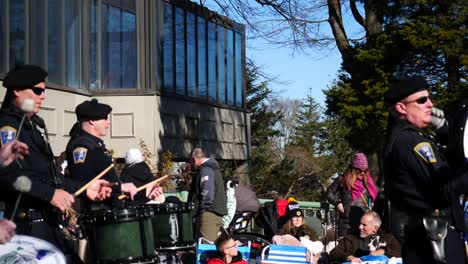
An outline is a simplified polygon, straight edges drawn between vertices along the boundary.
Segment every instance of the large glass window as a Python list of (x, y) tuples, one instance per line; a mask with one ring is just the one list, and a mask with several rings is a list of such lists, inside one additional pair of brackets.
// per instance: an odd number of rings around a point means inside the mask
[(208, 96), (209, 100), (213, 101), (217, 101), (216, 84), (216, 28), (216, 24), (212, 23), (213, 22), (208, 22), (208, 28), (207, 32), (208, 36)]
[(201, 17), (197, 17), (197, 27), (198, 43), (197, 41), (198, 47), (198, 86), (198, 97), (205, 99), (207, 95), (207, 45), (206, 36), (207, 38), (206, 29), (206, 20)]
[[(94, 91), (106, 89), (139, 88), (139, 79), (146, 89), (159, 85), (158, 89), (165, 93), (193, 97), (217, 103), (238, 106), (242, 103), (242, 62), (241, 53), (242, 27), (221, 16), (213, 16), (192, 4), (171, 0), (159, 0), (154, 4), (155, 10), (143, 10), (148, 6), (146, 1), (128, 0), (33, 0), (9, 0), (0, 2), (0, 72), (4, 73), (16, 64), (28, 62), (44, 66), (49, 72), (49, 82), (55, 85)], [(151, 40), (144, 35), (149, 30), (155, 30), (157, 36)], [(157, 81), (147, 76), (154, 68)], [(147, 21), (156, 21), (155, 25), (148, 25)], [(157, 62), (147, 56), (156, 56)], [(137, 40), (137, 29), (140, 34)]]
[(176, 72), (176, 91), (178, 94), (185, 95), (186, 93), (186, 85), (185, 64), (186, 60), (185, 53), (185, 11), (180, 8), (176, 8), (175, 17), (175, 46), (176, 66), (175, 64)]
[(192, 13), (187, 13), (187, 88), (188, 96), (192, 97), (196, 96), (197, 87), (196, 80), (196, 65), (197, 67), (196, 60), (196, 29), (197, 25), (195, 19), (195, 15)]
[(174, 15), (173, 6), (169, 4), (164, 4), (164, 16), (163, 41), (162, 45), (163, 49), (163, 61), (162, 65), (163, 69), (163, 90), (173, 92), (174, 90), (174, 52), (173, 48), (174, 44)]

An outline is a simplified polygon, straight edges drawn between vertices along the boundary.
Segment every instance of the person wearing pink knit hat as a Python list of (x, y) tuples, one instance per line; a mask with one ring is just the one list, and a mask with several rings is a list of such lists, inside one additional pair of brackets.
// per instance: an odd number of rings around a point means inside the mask
[(328, 200), (338, 209), (339, 215), (338, 226), (339, 224), (339, 235), (340, 237), (354, 231), (358, 232), (359, 221), (364, 212), (371, 209), (373, 205), (373, 201), (376, 199), (378, 191), (369, 170), (367, 156), (363, 153), (356, 153), (353, 157), (349, 166), (340, 177), (336, 178), (332, 184), (328, 189), (326, 195)]

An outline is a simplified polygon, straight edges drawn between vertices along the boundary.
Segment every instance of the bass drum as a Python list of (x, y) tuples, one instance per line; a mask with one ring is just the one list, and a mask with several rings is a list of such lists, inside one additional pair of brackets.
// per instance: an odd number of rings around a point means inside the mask
[(152, 209), (147, 207), (135, 207), (131, 208), (114, 210), (98, 210), (85, 213), (81, 220), (85, 233), (88, 238), (88, 243), (93, 263), (153, 263), (155, 259), (152, 220), (154, 213)]
[(193, 239), (192, 216), (191, 212), (194, 207), (193, 203), (166, 203), (162, 204), (148, 204), (148, 206), (153, 209), (155, 215), (152, 220), (153, 226), (155, 249), (158, 250), (173, 250), (190, 249), (194, 248), (196, 244)]
[(24, 264), (28, 263), (49, 264), (66, 264), (66, 260), (61, 251), (51, 244), (43, 240), (33, 237), (22, 235), (15, 235), (11, 241), (0, 246), (0, 263), (7, 263)]

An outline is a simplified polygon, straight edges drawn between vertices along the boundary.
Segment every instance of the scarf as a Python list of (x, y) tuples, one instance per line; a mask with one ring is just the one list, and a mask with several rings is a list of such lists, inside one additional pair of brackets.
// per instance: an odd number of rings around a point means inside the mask
[[(354, 183), (354, 188), (351, 190), (352, 196), (353, 201), (356, 201), (361, 195), (365, 189), (365, 187), (363, 183), (363, 181), (355, 179), (357, 180)], [(377, 195), (377, 189), (373, 180), (369, 173), (367, 176), (368, 188), (368, 190), (367, 190), (373, 201), (376, 199)]]

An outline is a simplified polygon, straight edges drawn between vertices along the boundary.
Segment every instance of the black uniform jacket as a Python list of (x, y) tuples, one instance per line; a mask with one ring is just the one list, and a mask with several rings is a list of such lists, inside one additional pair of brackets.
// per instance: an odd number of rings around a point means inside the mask
[[(50, 201), (54, 194), (56, 188), (60, 188), (72, 193), (77, 190), (80, 186), (79, 184), (63, 177), (54, 179), (51, 166), (53, 159), (53, 155), (49, 147), (44, 138), (43, 132), (28, 118), (25, 119), (18, 139), (28, 145), (30, 153), (22, 161), (14, 162), (9, 166), (0, 170), (0, 201), (5, 202), (6, 206), (7, 218), (14, 206), (18, 193), (14, 188), (13, 184), (19, 176), (27, 176), (31, 181), (31, 187), (29, 192), (25, 193), (18, 208), (33, 209), (43, 211), (51, 208)], [(23, 115), (22, 111), (12, 104), (0, 113), (0, 133), (2, 146), (11, 141), (18, 135), (19, 128)], [(61, 183), (60, 187), (56, 185)]]
[(414, 217), (418, 219), (436, 209), (443, 210), (449, 217), (450, 224), (455, 226), (459, 231), (463, 231), (467, 228), (464, 224), (463, 213), (459, 201), (459, 195), (468, 190), (468, 171), (461, 175), (455, 175), (449, 167), (448, 163), (444, 157), (440, 152), (436, 144), (419, 129), (413, 126), (404, 120), (398, 120), (394, 126), (384, 154), (384, 174), (385, 178), (386, 194), (390, 201), (402, 211), (407, 212), (410, 218)]
[[(112, 157), (105, 147), (104, 143), (101, 139), (82, 130), (80, 130), (78, 134), (70, 139), (67, 145), (66, 150), (69, 171), (72, 179), (79, 181), (83, 185), (89, 182), (109, 166), (113, 163)], [(111, 169), (100, 179), (104, 179), (110, 182), (119, 182), (119, 180), (115, 169)], [(118, 193), (120, 189), (120, 185), (112, 188), (114, 194)]]

